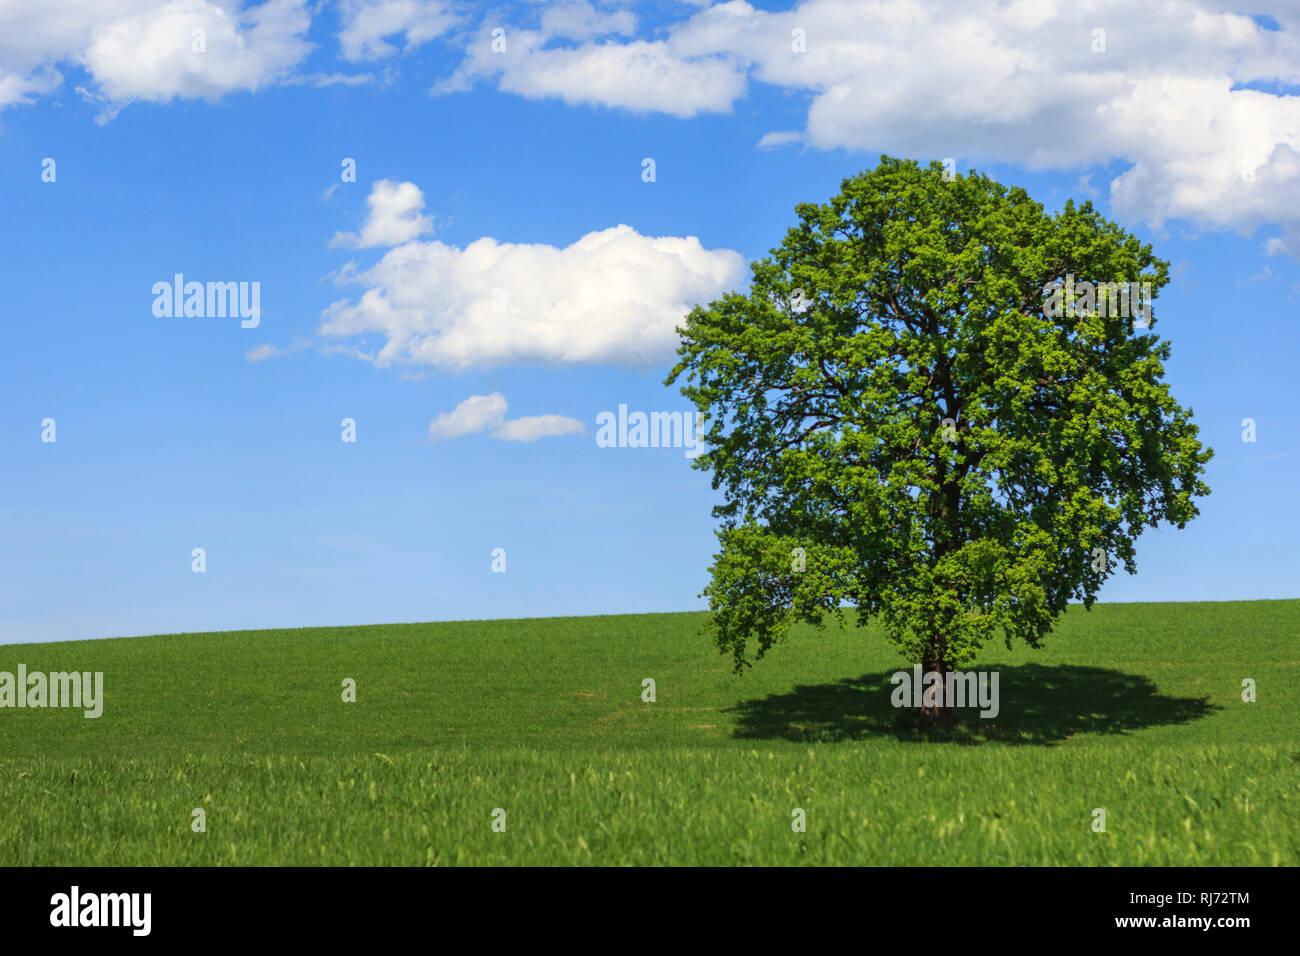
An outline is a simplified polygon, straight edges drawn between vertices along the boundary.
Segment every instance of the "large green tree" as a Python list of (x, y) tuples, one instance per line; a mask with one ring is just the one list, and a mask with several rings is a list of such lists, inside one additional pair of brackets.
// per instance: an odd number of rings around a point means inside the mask
[(1165, 520), (1181, 527), (1198, 513), (1193, 499), (1210, 491), (1200, 478), (1213, 452), (1202, 448), (1189, 410), (1177, 405), (1163, 379), (1170, 346), (1156, 335), (1153, 307), (1115, 293), (1146, 282), (1152, 299), (1168, 281), (1168, 263), (1086, 203), (1050, 215), (1021, 188), (1009, 189), (981, 174), (952, 175), (942, 167), (883, 157), (879, 167), (846, 180), (829, 203), (797, 205), (798, 222), (768, 257), (752, 264), (751, 287), (692, 310), (682, 327), (678, 361), (669, 377), (706, 417), (708, 450), (696, 460), (722, 492), (720, 543), (707, 588), (714, 639), (742, 670), (753, 640), (760, 658), (797, 620), (816, 624), (856, 607), (858, 624), (874, 617), (908, 659), (940, 673), (965, 667), (985, 640), (998, 633), (1037, 647), (1072, 598), (1090, 607), (1103, 581), (1120, 566), (1135, 573), (1134, 541), (1143, 530)]

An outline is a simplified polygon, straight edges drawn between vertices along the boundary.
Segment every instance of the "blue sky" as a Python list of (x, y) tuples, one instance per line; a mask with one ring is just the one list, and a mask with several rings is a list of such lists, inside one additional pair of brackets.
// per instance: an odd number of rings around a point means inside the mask
[[(1174, 343), (1167, 378), (1215, 451), (1201, 516), (1184, 530), (1149, 532), (1139, 543), (1137, 576), (1117, 575), (1101, 592), (1107, 602), (1295, 597), (1300, 554), (1300, 420), (1293, 394), (1300, 349), (1300, 103), (1295, 13), (1265, 7), (1254, 20), (1203, 3), (1102, 5), (1091, 20), (1037, 20), (1024, 6), (972, 3), (960, 22), (933, 5), (760, 4), (528, 4), (494, 7), (419, 2), (221, 4), (204, 0), (127, 0), (0, 11), (0, 250), (6, 347), (0, 357), (0, 643), (243, 628), (698, 609), (714, 544), (709, 481), (679, 449), (597, 447), (596, 415), (619, 408), (686, 411), (686, 400), (664, 385), (675, 315), (745, 281), (747, 263), (781, 241), (798, 201), (823, 201), (882, 154), (953, 159), (1028, 190), (1050, 208), (1088, 197), (1172, 262), (1175, 279), (1158, 300), (1159, 333)], [(243, 329), (238, 318), (155, 317), (151, 287), (179, 272), (191, 280), (260, 282), (260, 324)], [(491, 29), (504, 28), (508, 49), (491, 60)], [(1136, 41), (1155, 28), (1167, 41), (1154, 53)], [(500, 395), (478, 418), (465, 400)], [(192, 573), (192, 548), (206, 550), (206, 572)], [(506, 549), (506, 573), (492, 572), (492, 549)], [(1242, 419), (1256, 420), (1257, 441), (1242, 442)], [(341, 441), (342, 419), (355, 419), (357, 441)], [(341, 181), (343, 159), (356, 160), (356, 182)], [(56, 442), (41, 441), (44, 419), (56, 420)], [(192, 28), (205, 29), (206, 50), (192, 51)], [(806, 51), (789, 50), (795, 30), (805, 30)], [(1091, 51), (1099, 22), (1108, 48)]]

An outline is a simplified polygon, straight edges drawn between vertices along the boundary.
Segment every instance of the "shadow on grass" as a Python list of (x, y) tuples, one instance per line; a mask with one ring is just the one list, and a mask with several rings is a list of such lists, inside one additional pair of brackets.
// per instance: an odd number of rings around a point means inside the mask
[(813, 686), (798, 686), (791, 692), (743, 701), (726, 710), (737, 718), (733, 736), (744, 739), (838, 742), (889, 736), (906, 741), (948, 740), (957, 742), (1049, 745), (1079, 734), (1122, 734), (1158, 725), (1187, 723), (1221, 709), (1204, 698), (1179, 698), (1160, 695), (1154, 683), (1146, 677), (1093, 667), (1024, 665), (998, 668), (1000, 709), (997, 717), (980, 719), (978, 709), (957, 710), (958, 725), (950, 730), (918, 726), (915, 710), (892, 707), (892, 671)]

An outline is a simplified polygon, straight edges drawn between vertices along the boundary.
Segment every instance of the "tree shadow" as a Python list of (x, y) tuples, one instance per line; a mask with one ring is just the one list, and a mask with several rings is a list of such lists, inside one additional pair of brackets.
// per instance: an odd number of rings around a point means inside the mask
[(1152, 726), (1187, 723), (1221, 709), (1204, 698), (1180, 698), (1160, 695), (1155, 684), (1146, 677), (1093, 667), (1025, 665), (998, 667), (1000, 711), (996, 717), (980, 719), (978, 708), (957, 710), (958, 725), (951, 729), (923, 727), (917, 719), (917, 710), (892, 706), (893, 670), (825, 684), (798, 686), (790, 692), (742, 701), (725, 710), (737, 717), (733, 737), (802, 742), (841, 742), (888, 736), (904, 741), (949, 740), (972, 744), (993, 741), (1005, 744), (1052, 745), (1077, 734), (1124, 734)]

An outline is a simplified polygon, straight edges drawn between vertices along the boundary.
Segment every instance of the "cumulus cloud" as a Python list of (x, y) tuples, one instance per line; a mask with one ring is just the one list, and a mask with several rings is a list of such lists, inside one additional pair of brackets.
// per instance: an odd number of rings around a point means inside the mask
[[(746, 82), (744, 65), (730, 54), (709, 52), (689, 56), (669, 42), (631, 39), (636, 21), (630, 12), (598, 12), (588, 3), (569, 3), (546, 8), (538, 30), (505, 28), (504, 36), (492, 36), (497, 26), (485, 23), (467, 49), (465, 59), (452, 76), (434, 86), (434, 93), (461, 91), (486, 78), (495, 78), (500, 90), (536, 99), (555, 97), (569, 104), (588, 104), (620, 107), (635, 111), (655, 111), (681, 117), (730, 111), (735, 100), (744, 93)], [(555, 46), (556, 41), (579, 41), (577, 46)], [(621, 43), (611, 37), (628, 37)]]
[(234, 90), (256, 90), (282, 78), (305, 57), (310, 48), (304, 38), (311, 19), (301, 0), (270, 0), (239, 15), (210, 0), (171, 0), (158, 7), (96, 25), (82, 59), (107, 100), (119, 104), (139, 100), (160, 102), (179, 97), (215, 99)]
[(259, 362), (285, 354), (284, 350), (270, 344), (262, 344), (246, 351), (245, 356), (246, 360), (250, 362)]
[(773, 131), (765, 134), (758, 142), (758, 148), (766, 151), (801, 142), (805, 135), (800, 131)]
[(745, 260), (735, 250), (706, 250), (696, 237), (645, 237), (625, 224), (585, 235), (569, 246), (506, 243), (486, 236), (461, 249), (438, 241), (411, 241), (388, 251), (376, 265), (364, 271), (345, 266), (340, 280), (365, 286), (360, 298), (337, 301), (324, 311), (320, 333), (341, 338), (381, 332), (387, 340), (373, 357), (376, 364), (415, 363), (453, 370), (501, 365), (653, 364), (671, 358), (677, 345), (675, 329), (695, 304), (708, 302), (746, 280)]
[(599, 11), (587, 0), (578, 0), (574, 2), (548, 3), (541, 13), (541, 32), (547, 36), (563, 36), (575, 39), (582, 39), (610, 34), (632, 35), (635, 31), (637, 22), (634, 14), (626, 10)]
[[(684, 118), (707, 112), (727, 112), (744, 87), (744, 78), (736, 63), (727, 57), (679, 58), (662, 42), (635, 41), (627, 44), (590, 44), (574, 49), (525, 49), (525, 56), (509, 59), (501, 69), (500, 89), (532, 98), (557, 97), (570, 104), (586, 103), (656, 111)], [(537, 41), (526, 37), (529, 48)]]
[[(743, 0), (730, 0), (689, 12), (649, 34), (631, 13), (579, 0), (522, 6), (526, 22), (487, 20), (468, 31), (462, 63), (434, 89), (444, 93), (486, 82), (515, 95), (686, 117), (729, 112), (758, 83), (796, 95), (807, 105), (802, 129), (771, 131), (758, 142), (763, 150), (799, 142), (808, 148), (958, 159), (959, 164), (1009, 162), (1045, 170), (1102, 170), (1116, 212), (1158, 226), (1171, 219), (1247, 234), (1268, 223), (1280, 226), (1277, 247), (1300, 257), (1300, 7), (1293, 1), (1273, 4), (1272, 18), (1238, 13), (1224, 0), (1094, 0), (1086, 5), (1029, 0), (806, 0), (772, 13)], [(53, 0), (39, 3), (0, 2), (0, 110), (57, 91), (63, 64), (85, 67), (88, 96), (103, 103), (102, 121), (129, 102), (205, 98), (287, 82), (360, 83), (372, 78), (327, 72), (303, 76), (313, 0)], [(459, 28), (450, 0), (342, 0), (338, 52), (347, 61), (375, 61)], [(194, 50), (194, 30), (203, 30), (205, 52)]]
[(271, 344), (264, 344), (253, 347), (245, 352), (245, 359), (252, 363), (265, 361), (269, 359), (281, 357), (310, 347), (312, 343), (309, 339), (303, 336), (297, 336), (290, 345), (283, 347), (278, 347)]
[(53, 65), (67, 61), (84, 67), (94, 81), (86, 95), (105, 104), (101, 119), (109, 118), (124, 105), (134, 101), (166, 102), (175, 98), (216, 99), (232, 91), (258, 89), (287, 78), (312, 49), (305, 39), (311, 17), (305, 0), (269, 0), (241, 11), (238, 0), (63, 0), (57, 3), (16, 3), (0, 6), (0, 107), (22, 101), (31, 93), (50, 93), (60, 84)]
[(368, 209), (367, 219), (360, 233), (336, 233), (330, 243), (330, 247), (345, 246), (360, 248), (398, 246), (432, 230), (431, 218), (420, 214), (426, 204), (422, 191), (412, 183), (384, 179), (375, 182), (367, 199)]
[(471, 396), (460, 403), (453, 411), (441, 413), (429, 423), (429, 438), (435, 442), (481, 432), (498, 425), (503, 421), (508, 407), (505, 398), (498, 391), (491, 394)]
[(0, 109), (13, 105), (31, 102), (35, 97), (53, 92), (62, 82), (62, 74), (51, 68), (45, 67), (36, 70), (26, 76), (16, 73), (7, 72), (0, 67)]
[(528, 416), (504, 421), (493, 431), (493, 437), (507, 441), (530, 442), (539, 438), (584, 433), (585, 429), (582, 422), (573, 418), (559, 415), (547, 414), (548, 415)]
[(371, 61), (391, 56), (400, 51), (385, 39), (400, 35), (405, 38), (405, 48), (409, 49), (443, 35), (457, 23), (458, 18), (447, 3), (437, 0), (344, 0), (341, 10), (342, 28), (338, 34), (342, 55), (350, 61)]
[[(1300, 75), (1300, 11), (1290, 4), (1270, 19), (1253, 18), (1207, 0), (1174, 0), (1159, 4), (1101, 0), (1084, 5), (1024, 0), (975, 0), (955, 6), (946, 0), (807, 0), (784, 12), (766, 12), (742, 0), (729, 0), (672, 24), (653, 42), (622, 35), (623, 26), (581, 36), (557, 18), (535, 30), (507, 30), (508, 50), (494, 54), (484, 33), (470, 41), (462, 68), (441, 89), (454, 89), (487, 79), (508, 93), (685, 116), (729, 111), (755, 81), (804, 95), (808, 101), (803, 141), (813, 148), (1021, 163), (1033, 169), (1072, 169), (1119, 163), (1109, 189), (1116, 210), (1158, 226), (1170, 218), (1248, 233), (1265, 222), (1283, 225), (1285, 249), (1300, 250)], [(788, 131), (764, 135), (759, 148), (768, 149), (796, 141)]]
[(498, 391), (487, 395), (471, 396), (458, 404), (454, 410), (440, 414), (429, 423), (429, 436), (431, 441), (440, 441), (472, 434), (487, 432), (499, 440), (529, 442), (545, 437), (580, 434), (585, 431), (582, 421), (573, 418), (553, 414), (506, 419), (507, 401)]

